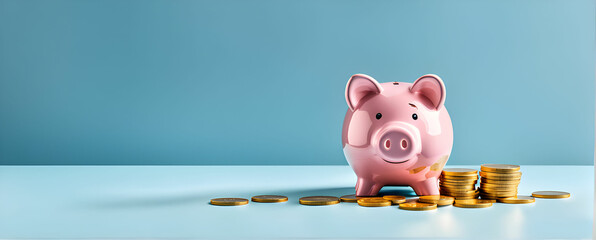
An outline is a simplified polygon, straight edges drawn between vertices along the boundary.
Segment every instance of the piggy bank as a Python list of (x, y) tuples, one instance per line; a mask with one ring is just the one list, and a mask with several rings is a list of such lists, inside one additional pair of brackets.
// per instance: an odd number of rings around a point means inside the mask
[(451, 153), (453, 141), (453, 133), (451, 119), (444, 105), (446, 91), (443, 81), (438, 76), (430, 74), (422, 76), (412, 83), (400, 82), (379, 83), (371, 77), (363, 74), (356, 74), (349, 79), (345, 92), (346, 101), (349, 108), (344, 119), (342, 138), (343, 151), (348, 162), (357, 176), (357, 180), (355, 188), (357, 196), (375, 196), (383, 186), (411, 186), (417, 195), (439, 195), (438, 178)]

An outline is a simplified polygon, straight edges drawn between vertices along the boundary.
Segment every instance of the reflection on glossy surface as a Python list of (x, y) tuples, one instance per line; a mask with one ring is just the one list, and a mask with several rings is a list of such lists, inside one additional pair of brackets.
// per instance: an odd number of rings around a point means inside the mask
[(438, 76), (432, 75), (424, 75), (413, 83), (379, 83), (371, 77), (363, 74), (357, 74), (350, 79), (346, 87), (346, 100), (349, 108), (344, 119), (342, 142), (344, 153), (348, 162), (358, 177), (356, 185), (356, 194), (360, 196), (376, 195), (381, 188), (386, 185), (411, 186), (418, 195), (435, 195), (439, 194), (437, 179), (446, 163), (451, 152), (453, 137), (451, 119), (444, 105), (446, 93), (444, 84)]
[(524, 215), (519, 207), (512, 207), (514, 208), (507, 207), (509, 208), (505, 211), (509, 212), (500, 219), (501, 223), (501, 227), (505, 233), (507, 238), (512, 239), (518, 238), (523, 235), (523, 228), (526, 227)]
[[(395, 206), (384, 208), (365, 208), (353, 203), (343, 203), (322, 207), (300, 206), (298, 199), (305, 196), (328, 195), (337, 197), (354, 193), (353, 184), (356, 178), (349, 166), (6, 166), (0, 167), (0, 187), (3, 193), (0, 199), (0, 238), (23, 239), (86, 239), (99, 237), (117, 239), (143, 239), (149, 237), (179, 239), (395, 239), (590, 239), (592, 235), (594, 188), (594, 166), (545, 166), (530, 165), (522, 166), (525, 176), (519, 187), (520, 192), (528, 194), (538, 189), (556, 188), (573, 193), (569, 199), (537, 199), (535, 204), (514, 205), (497, 203), (488, 209), (465, 209), (448, 206), (425, 212), (402, 211)], [(279, 194), (290, 198), (287, 202), (276, 204), (251, 203), (238, 207), (216, 207), (209, 204), (211, 198), (230, 195), (245, 198), (260, 194)], [(413, 197), (414, 192), (408, 187), (388, 187), (381, 190), (382, 194)], [(475, 168), (479, 166), (466, 165), (449, 167)]]

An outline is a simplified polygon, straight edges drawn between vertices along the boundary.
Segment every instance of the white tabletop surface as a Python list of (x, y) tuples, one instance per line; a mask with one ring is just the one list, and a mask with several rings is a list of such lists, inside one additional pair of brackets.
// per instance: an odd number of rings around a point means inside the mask
[[(592, 238), (594, 186), (594, 166), (522, 166), (523, 175), (519, 190), (519, 195), (528, 195), (537, 190), (560, 190), (570, 192), (572, 197), (565, 199), (538, 199), (532, 204), (496, 204), (486, 209), (466, 209), (450, 206), (422, 212), (400, 210), (396, 206), (375, 208), (361, 207), (354, 203), (343, 203), (327, 206), (306, 206), (298, 204), (298, 199), (303, 196), (322, 195), (340, 196), (354, 193), (355, 175), (349, 166), (1, 166), (0, 171), (0, 238), (53, 238), (57, 239), (152, 238), (195, 238), (216, 239), (221, 238), (248, 239), (347, 239), (396, 238), (464, 238), (523, 239), (552, 238), (587, 239)], [(248, 197), (262, 194), (277, 194), (289, 196), (289, 201), (284, 203), (250, 203), (244, 206), (226, 207), (209, 205), (209, 199), (220, 197)], [(414, 197), (413, 191), (408, 187), (385, 187), (382, 192)], [(478, 169), (478, 166), (447, 166), (452, 167), (470, 167)]]

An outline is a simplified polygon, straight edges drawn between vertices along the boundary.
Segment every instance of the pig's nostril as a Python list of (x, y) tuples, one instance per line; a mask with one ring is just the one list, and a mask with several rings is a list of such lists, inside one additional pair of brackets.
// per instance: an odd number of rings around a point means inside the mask
[(407, 141), (404, 139), (402, 139), (401, 144), (402, 149), (406, 149), (407, 147)]
[(385, 142), (385, 144), (384, 144), (386, 149), (390, 149), (390, 146), (391, 144), (389, 139), (388, 138)]

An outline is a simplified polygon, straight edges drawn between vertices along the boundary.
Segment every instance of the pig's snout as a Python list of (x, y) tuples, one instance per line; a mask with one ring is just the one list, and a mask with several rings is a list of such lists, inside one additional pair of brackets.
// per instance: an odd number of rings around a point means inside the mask
[(414, 157), (421, 152), (421, 143), (419, 131), (413, 126), (406, 123), (397, 122), (393, 123), (389, 123), (380, 129), (377, 140), (378, 144), (378, 151), (380, 156), (386, 161), (396, 163), (404, 162)]

